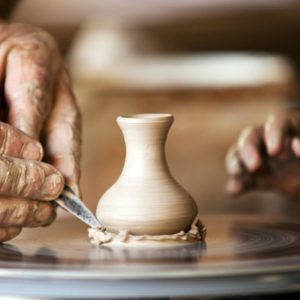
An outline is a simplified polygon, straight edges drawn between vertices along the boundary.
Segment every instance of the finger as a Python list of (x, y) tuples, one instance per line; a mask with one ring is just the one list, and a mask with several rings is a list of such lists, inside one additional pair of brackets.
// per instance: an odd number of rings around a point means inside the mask
[(43, 149), (40, 143), (35, 140), (27, 135), (23, 133), (19, 130), (5, 123), (0, 122), (0, 155), (4, 155), (9, 156), (20, 158), (35, 160), (41, 160), (43, 156)]
[(225, 161), (226, 167), (227, 172), (232, 176), (241, 174), (243, 171), (242, 164), (241, 166), (240, 160), (237, 154), (237, 151), (236, 146), (232, 146), (227, 153)]
[(0, 242), (4, 242), (10, 240), (14, 238), (18, 235), (19, 235), (22, 229), (23, 228), (15, 227), (10, 227), (8, 228), (0, 228)]
[(245, 189), (243, 182), (239, 179), (234, 177), (231, 177), (228, 181), (225, 187), (226, 192), (230, 194), (231, 195), (236, 196), (242, 194), (242, 193)]
[(5, 196), (23, 198), (46, 200), (52, 200), (57, 198), (63, 189), (64, 183), (62, 175), (52, 166), (48, 164), (31, 160), (24, 160), (15, 158), (0, 156), (0, 195)]
[(47, 202), (43, 201), (31, 200), (16, 198), (0, 198), (0, 228), (7, 227), (31, 227), (46, 226), (53, 222), (56, 216), (56, 206), (53, 201)]
[(283, 113), (277, 113), (279, 114), (272, 115), (268, 118), (265, 124), (264, 129), (264, 137), (267, 150), (267, 153), (272, 156), (275, 156), (279, 154), (284, 148), (289, 129), (289, 121)]
[(249, 172), (253, 172), (260, 168), (262, 164), (262, 159), (260, 151), (262, 144), (262, 128), (253, 128), (249, 127), (244, 129), (238, 141), (238, 154), (243, 164)]
[(255, 179), (255, 173), (251, 173), (244, 171), (241, 175), (231, 176), (228, 181), (225, 188), (228, 193), (236, 196), (246, 192), (255, 188), (256, 188)]
[(291, 143), (291, 147), (292, 151), (297, 158), (300, 158), (300, 137), (296, 136), (297, 137), (292, 138)]
[(23, 131), (30, 136), (38, 139), (42, 127), (46, 117), (50, 110), (52, 97), (53, 83), (54, 80), (49, 59), (46, 52), (36, 44), (36, 50), (32, 44), (32, 47), (26, 48), (16, 47), (9, 52), (7, 59), (5, 85), (5, 95), (8, 106), (8, 114), (7, 119), (8, 123)]
[(57, 168), (64, 176), (66, 184), (70, 186), (79, 196), (80, 192), (79, 184), (80, 174), (81, 139), (81, 119), (74, 95), (73, 95), (67, 73), (64, 71), (61, 75), (58, 81), (57, 91), (53, 108), (45, 128), (44, 136), (45, 142), (45, 152), (47, 161)]

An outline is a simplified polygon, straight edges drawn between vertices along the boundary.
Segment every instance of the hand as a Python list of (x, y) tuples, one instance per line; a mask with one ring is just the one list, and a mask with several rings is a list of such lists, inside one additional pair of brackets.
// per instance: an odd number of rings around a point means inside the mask
[(64, 185), (64, 180), (61, 174), (52, 166), (40, 161), (43, 155), (43, 150), (40, 143), (10, 125), (0, 122), (0, 242), (13, 238), (20, 232), (22, 227), (27, 227), (44, 226), (50, 224), (55, 219), (55, 206), (53, 201), (48, 201), (58, 197), (62, 190)]
[(294, 198), (300, 196), (300, 111), (297, 109), (288, 109), (270, 116), (264, 125), (259, 127), (247, 128), (243, 131), (238, 140), (237, 144), (232, 147), (228, 152), (226, 160), (226, 165), (229, 175), (229, 179), (227, 185), (227, 191), (233, 195), (237, 195), (253, 189), (275, 190), (288, 197)]
[[(22, 161), (22, 165), (28, 163), (37, 168), (34, 174), (36, 175), (42, 167), (44, 175), (55, 171), (63, 175), (65, 181), (76, 193), (80, 195), (79, 184), (80, 171), (79, 167), (80, 153), (80, 114), (71, 87), (70, 81), (56, 44), (52, 37), (42, 30), (27, 25), (17, 24), (0, 24), (0, 78), (2, 85), (2, 102), (1, 107), (3, 116), (2, 120), (20, 130), (19, 134), (27, 134), (26, 138), (34, 141), (37, 148), (28, 151), (29, 159), (41, 160), (42, 154), (38, 157), (34, 154), (37, 149), (42, 153), (41, 146), (37, 141), (41, 142), (45, 152), (44, 160), (53, 166), (37, 162)], [(1, 222), (1, 210), (7, 207), (8, 211), (18, 211), (18, 205), (26, 207), (28, 214), (41, 214), (40, 210), (49, 212), (49, 220), (53, 219), (53, 204), (49, 202), (28, 201), (21, 198), (33, 198), (39, 200), (50, 200), (39, 194), (21, 194), (28, 189), (14, 190), (14, 180), (11, 180), (10, 194), (5, 192), (5, 195), (19, 198), (14, 205), (5, 198), (0, 198), (0, 226), (5, 226)], [(13, 229), (17, 224), (9, 223), (5, 227), (12, 226), (5, 230), (13, 233), (4, 239), (5, 234), (0, 232), (0, 240), (8, 239), (17, 234), (20, 229)], [(7, 152), (6, 155), (25, 159), (20, 154)], [(52, 184), (48, 191), (54, 200), (57, 194), (51, 193)], [(10, 164), (11, 157), (4, 157), (5, 163)], [(19, 223), (18, 228), (32, 223)], [(47, 223), (44, 217), (40, 225)], [(0, 178), (2, 173), (1, 166), (2, 157), (0, 163)], [(61, 192), (62, 185), (57, 183)], [(25, 218), (25, 212), (19, 219)], [(47, 173), (43, 168), (48, 169)], [(33, 186), (39, 187), (39, 184)]]

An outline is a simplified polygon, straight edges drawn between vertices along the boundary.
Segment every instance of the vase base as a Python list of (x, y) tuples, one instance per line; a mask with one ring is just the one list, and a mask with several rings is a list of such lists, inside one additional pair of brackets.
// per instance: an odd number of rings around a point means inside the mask
[(89, 237), (92, 244), (99, 245), (117, 246), (134, 247), (154, 247), (177, 246), (195, 243), (205, 240), (206, 230), (205, 226), (203, 225), (198, 216), (197, 216), (191, 226), (189, 232), (181, 231), (177, 233), (173, 234), (159, 235), (135, 235), (131, 234), (126, 231), (121, 231), (117, 233), (113, 233), (99, 229), (95, 228), (89, 228)]

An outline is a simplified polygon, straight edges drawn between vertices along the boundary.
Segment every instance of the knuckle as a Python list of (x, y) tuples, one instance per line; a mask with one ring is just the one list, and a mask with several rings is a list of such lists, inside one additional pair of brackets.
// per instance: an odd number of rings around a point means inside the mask
[(11, 97), (13, 101), (14, 100), (24, 100), (24, 95), (28, 97), (29, 96), (32, 98), (36, 98), (40, 100), (42, 98), (45, 84), (42, 78), (40, 81), (39, 79), (35, 78), (36, 79), (21, 81), (17, 86), (17, 87)]
[(37, 195), (39, 195), (40, 191), (41, 185), (45, 177), (45, 173), (42, 167), (40, 167), (37, 163), (33, 161), (29, 161), (25, 163), (21, 160), (15, 159), (13, 160), (6, 157), (0, 157), (0, 191), (3, 195), (16, 196), (21, 196), (27, 198)]
[(28, 72), (33, 79), (29, 80), (25, 80), (24, 82), (32, 82), (33, 87), (37, 86), (43, 88), (47, 87), (51, 82), (52, 76), (49, 75), (51, 68), (51, 62), (44, 57), (42, 57), (48, 54), (43, 51), (41, 52), (37, 52), (38, 45), (32, 44), (24, 46), (11, 54), (12, 60), (16, 56), (18, 56), (20, 61), (24, 61), (22, 68), (24, 71), (22, 72)]
[[(35, 120), (43, 120), (43, 116), (47, 115), (51, 107), (50, 101), (47, 101), (49, 97), (45, 93), (47, 83), (43, 82), (43, 80), (33, 80), (29, 81), (26, 81), (20, 84), (11, 96), (11, 102), (18, 103), (18, 109), (24, 112), (24, 109), (28, 113), (30, 113), (31, 117)], [(29, 105), (30, 109), (27, 109)]]
[(40, 28), (27, 24), (21, 24), (15, 23), (4, 26), (3, 30), (9, 34), (9, 39), (6, 40), (14, 47), (18, 46), (19, 47), (33, 51), (38, 49), (42, 47), (43, 48), (51, 50), (58, 49), (57, 43), (52, 35), (46, 31)]
[(45, 202), (39, 201), (38, 208), (35, 213), (34, 215), (35, 221), (41, 223), (39, 224), (43, 226), (47, 226), (49, 225), (53, 222), (56, 217), (56, 206), (51, 202)]
[(51, 215), (52, 215), (53, 209), (51, 204), (47, 202), (43, 202), (39, 201), (38, 204), (36, 211), (35, 209), (34, 217), (35, 221), (40, 222), (42, 222), (48, 220)]
[(41, 161), (44, 155), (44, 151), (43, 147), (40, 142), (36, 141), (32, 141), (22, 144), (21, 153), (23, 159), (32, 160)]
[[(24, 165), (25, 172), (22, 172), (19, 181), (19, 192), (20, 194), (21, 192), (24, 197), (35, 197), (39, 195), (41, 186), (44, 180), (45, 176), (45, 170), (36, 163), (33, 161), (31, 161)], [(23, 178), (21, 177), (24, 176)]]
[(1, 226), (6, 228), (15, 227), (33, 227), (44, 226), (50, 224), (55, 218), (55, 206), (51, 203), (35, 200), (31, 200), (16, 198), (11, 198), (9, 199), (5, 198), (1, 198), (0, 215), (0, 222)]
[(24, 56), (31, 60), (34, 56), (34, 54), (41, 50), (42, 48), (43, 50), (43, 44), (38, 40), (30, 38), (24, 39), (24, 42), (19, 46), (19, 50), (22, 54)]
[(18, 38), (19, 43), (18, 44), (22, 47), (27, 48), (31, 50), (35, 50), (41, 47), (44, 47), (51, 44), (52, 45), (56, 45), (55, 39), (52, 36), (52, 35), (43, 29), (31, 25), (25, 24), (17, 24), (14, 30), (17, 34), (16, 34), (15, 38)]
[(56, 46), (57, 44), (53, 36), (48, 32), (47, 31), (40, 28), (39, 27), (36, 31), (39, 37), (45, 41), (47, 41), (47, 43), (51, 43), (51, 44)]
[(58, 46), (56, 41), (52, 35), (48, 32), (42, 29), (38, 28), (34, 33), (32, 39), (35, 40), (35, 41), (39, 47), (40, 48), (41, 48), (46, 52), (48, 56), (51, 55), (51, 57), (55, 58), (60, 58), (60, 55)]
[(3, 198), (5, 199), (1, 199), (0, 220), (1, 227), (2, 226), (23, 226), (24, 223), (30, 214), (32, 203), (26, 200), (22, 199), (15, 199), (13, 198), (9, 199)]

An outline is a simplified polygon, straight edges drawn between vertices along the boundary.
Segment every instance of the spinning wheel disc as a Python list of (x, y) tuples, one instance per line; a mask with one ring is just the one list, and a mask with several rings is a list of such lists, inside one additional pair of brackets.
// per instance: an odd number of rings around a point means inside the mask
[(292, 291), (300, 289), (300, 222), (292, 219), (269, 218), (228, 215), (201, 216), (208, 230), (206, 243), (178, 247), (152, 248), (114, 248), (93, 246), (88, 243), (86, 226), (73, 219), (60, 220), (48, 228), (26, 230), (20, 237), (8, 244), (3, 244), (0, 248), (0, 287), (3, 294), (48, 297), (96, 298), (107, 297), (130, 297), (226, 295), (251, 294), (281, 291)]

